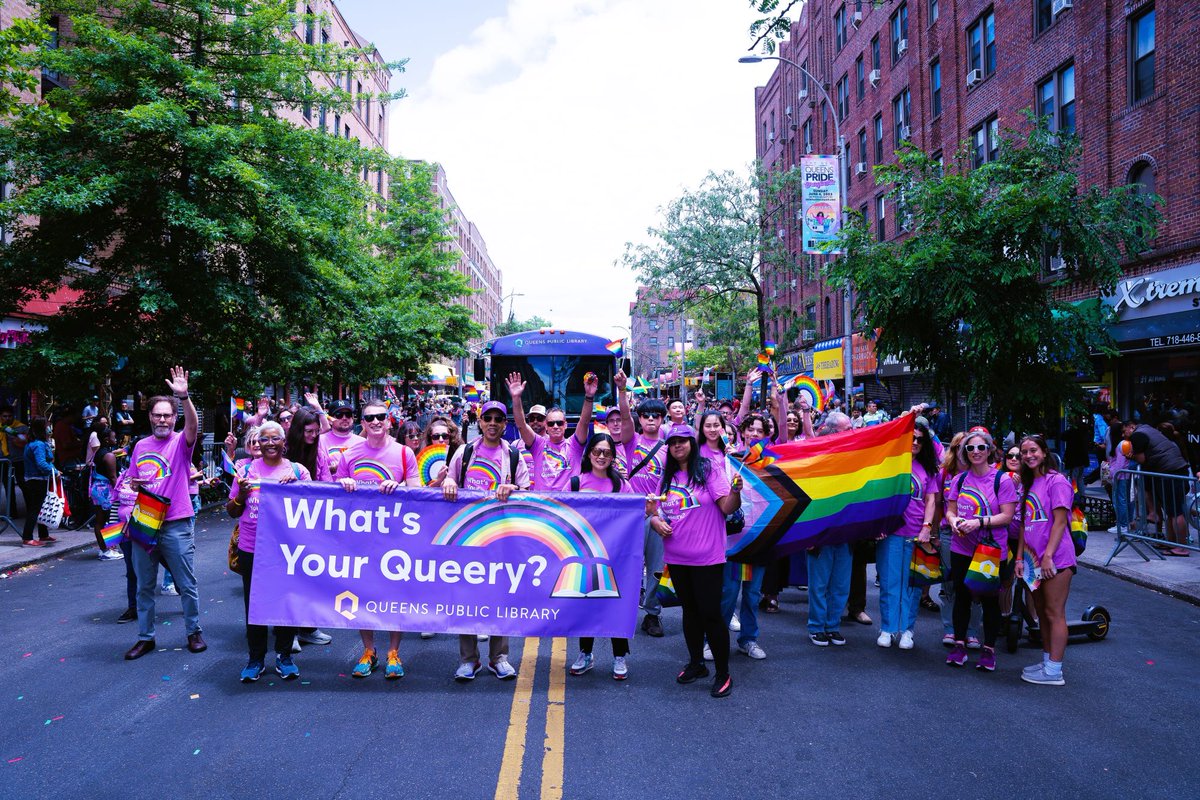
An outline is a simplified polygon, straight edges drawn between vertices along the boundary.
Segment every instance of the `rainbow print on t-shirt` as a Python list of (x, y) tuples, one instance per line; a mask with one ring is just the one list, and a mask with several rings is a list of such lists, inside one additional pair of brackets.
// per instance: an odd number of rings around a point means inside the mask
[(353, 477), (356, 481), (377, 482), (392, 480), (391, 471), (384, 465), (368, 459), (364, 459), (355, 463), (352, 473)]
[(569, 468), (569, 463), (566, 455), (548, 448), (543, 451), (543, 477), (553, 478)]
[(467, 471), (466, 478), (467, 484), (483, 484), (486, 490), (494, 490), (500, 485), (501, 477), (498, 469), (491, 462), (484, 460), (477, 460), (472, 462)]
[[(170, 476), (171, 472), (168, 462), (160, 454), (153, 452), (141, 454), (137, 460), (136, 465), (139, 475), (144, 480), (161, 480)], [(146, 473), (146, 469), (153, 470), (151, 474)]]
[(688, 510), (699, 506), (699, 502), (696, 498), (686, 486), (678, 484), (673, 484), (667, 491), (668, 502), (673, 501), (678, 501), (678, 510), (683, 511)]
[(990, 514), (990, 505), (986, 498), (975, 488), (963, 488), (958, 495), (959, 517), (981, 517)]
[(1024, 502), (1024, 520), (1026, 523), (1035, 522), (1043, 522), (1049, 519), (1043, 507), (1040, 499), (1033, 492), (1026, 495)]
[(910, 475), (910, 497), (915, 500), (921, 500), (923, 497), (923, 487), (916, 477)]
[[(635, 447), (631, 464), (635, 465), (639, 464), (649, 456), (652, 448), (648, 448), (640, 444)], [(644, 467), (639, 471), (639, 475), (660, 475), (662, 471), (661, 467), (656, 458), (648, 461)], [(664, 448), (660, 448), (661, 453)]]

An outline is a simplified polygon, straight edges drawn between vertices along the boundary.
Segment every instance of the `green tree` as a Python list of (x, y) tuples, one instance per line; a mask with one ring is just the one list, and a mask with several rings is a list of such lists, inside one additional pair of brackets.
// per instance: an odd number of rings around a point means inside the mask
[(710, 172), (697, 189), (689, 190), (660, 210), (661, 221), (648, 229), (649, 243), (627, 243), (621, 260), (656, 297), (664, 313), (697, 312), (699, 323), (710, 335), (711, 343), (753, 352), (767, 340), (767, 324), (779, 315), (790, 323), (794, 321), (788, 312), (768, 302), (767, 274), (782, 282), (798, 274), (794, 258), (788, 253), (783, 235), (794, 212), (800, 170), (772, 173), (756, 170), (747, 178), (730, 171)]
[[(285, 379), (312, 359), (307, 351), (325, 327), (335, 327), (372, 307), (360, 290), (378, 268), (372, 207), (380, 201), (361, 176), (393, 166), (385, 153), (363, 149), (357, 142), (292, 125), (278, 115), (283, 109), (348, 113), (357, 98), (312, 77), (364, 72), (370, 51), (336, 45), (307, 45), (293, 33), (302, 20), (289, 0), (42, 0), (35, 11), (62, 19), (63, 41), (7, 55), (13, 68), (59, 73), (67, 86), (49, 92), (45, 102), (59, 116), (21, 114), (0, 130), (0, 176), (17, 190), (0, 208), (0, 220), (14, 236), (0, 251), (0, 304), (4, 313), (67, 284), (75, 296), (27, 346), (8, 353), (5, 368), (37, 387), (69, 386), (100, 379), (127, 356), (126, 383), (154, 384), (168, 364), (183, 363), (193, 370), (193, 385), (215, 397), (231, 387)], [(361, 331), (346, 347), (359, 350), (366, 342)], [(381, 104), (400, 94), (376, 95)]]
[(553, 327), (551, 322), (537, 315), (535, 315), (525, 320), (518, 320), (510, 316), (508, 320), (497, 325), (494, 330), (494, 336), (497, 337), (510, 335), (515, 333)]
[[(833, 279), (852, 281), (868, 327), (883, 329), (875, 345), (880, 356), (896, 356), (932, 377), (939, 387), (991, 405), (994, 418), (1019, 430), (1037, 430), (1063, 404), (1083, 401), (1076, 375), (1092, 373), (1091, 354), (1114, 352), (1100, 301), (1066, 302), (1067, 293), (1110, 294), (1120, 276), (1122, 261), (1148, 249), (1158, 221), (1157, 199), (1138, 195), (1134, 187), (1082, 187), (1078, 177), (1080, 146), (1074, 137), (1054, 136), (1042, 125), (1032, 126), (1027, 134), (1005, 131), (997, 160), (973, 169), (964, 151), (948, 171), (912, 146), (900, 152), (899, 163), (876, 168), (877, 182), (890, 185), (898, 219), (904, 219), (911, 233), (900, 240), (877, 242), (861, 217), (855, 216), (842, 235), (848, 255), (831, 263)], [(1049, 257), (1061, 258), (1062, 272), (1047, 271)]]

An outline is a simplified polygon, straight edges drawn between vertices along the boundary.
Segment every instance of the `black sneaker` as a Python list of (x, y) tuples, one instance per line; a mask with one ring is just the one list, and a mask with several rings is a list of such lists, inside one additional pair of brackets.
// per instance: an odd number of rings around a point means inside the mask
[(717, 676), (710, 691), (711, 696), (715, 698), (726, 697), (731, 693), (732, 687), (731, 677), (727, 674)]
[(117, 623), (121, 624), (131, 622), (137, 620), (137, 612), (136, 608), (128, 608), (117, 618)]
[(809, 637), (812, 644), (821, 647), (827, 647), (830, 642), (829, 636), (824, 632), (818, 632), (816, 633), (810, 633)]
[(652, 637), (660, 638), (664, 636), (664, 632), (658, 615), (647, 614), (644, 618), (642, 626), (643, 632)]
[(846, 638), (838, 631), (826, 632), (826, 635), (829, 642), (833, 644), (833, 645), (842, 646), (846, 644)]
[(709, 675), (709, 669), (702, 663), (688, 663), (677, 676), (676, 681), (681, 684), (689, 684)]

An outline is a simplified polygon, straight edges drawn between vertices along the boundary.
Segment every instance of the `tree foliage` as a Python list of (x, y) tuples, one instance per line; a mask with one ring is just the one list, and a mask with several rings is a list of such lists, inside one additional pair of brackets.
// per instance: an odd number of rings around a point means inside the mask
[[(906, 219), (911, 233), (900, 240), (876, 242), (868, 225), (857, 215), (842, 234), (848, 255), (831, 263), (832, 277), (854, 282), (856, 301), (870, 327), (883, 329), (875, 345), (880, 356), (896, 356), (932, 377), (939, 386), (979, 402), (990, 402), (994, 418), (1022, 430), (1037, 430), (1063, 404), (1083, 400), (1077, 376), (1092, 373), (1091, 354), (1113, 351), (1099, 300), (1067, 303), (1062, 297), (1113, 293), (1124, 258), (1146, 251), (1158, 221), (1157, 199), (1138, 195), (1134, 187), (1082, 187), (1078, 177), (1080, 146), (1073, 137), (1054, 136), (1042, 125), (1033, 125), (1027, 134), (1005, 131), (997, 160), (973, 169), (963, 152), (949, 170), (911, 146), (901, 152), (898, 164), (876, 167), (877, 182), (894, 185), (890, 195), (898, 219)], [(1052, 274), (1045, 269), (1050, 254), (1062, 258), (1063, 270)]]
[[(0, 251), (0, 311), (7, 313), (67, 285), (73, 298), (27, 346), (8, 352), (5, 367), (33, 387), (76, 386), (98, 380), (127, 359), (124, 383), (150, 382), (174, 362), (189, 365), (196, 388), (212, 393), (305, 377), (363, 380), (417, 366), (432, 355), (453, 353), (470, 328), (451, 300), (467, 287), (446, 273), (444, 215), (432, 198), (429, 175), (349, 139), (292, 124), (279, 113), (348, 114), (363, 97), (345, 92), (343, 76), (377, 69), (371, 49), (306, 43), (293, 33), (298, 24), (322, 25), (323, 19), (298, 15), (288, 0), (42, 0), (35, 10), (63, 19), (61, 45), (6, 52), (13, 68), (59, 73), (67, 84), (45, 96), (56, 116), (21, 114), (0, 130), (0, 174), (16, 191), (0, 205), (0, 220), (14, 236)], [(391, 174), (391, 201), (378, 195), (363, 177)], [(371, 95), (378, 104), (403, 96), (400, 92)], [(332, 86), (315, 76), (338, 77)]]
[(526, 331), (543, 329), (552, 327), (552, 323), (548, 320), (537, 315), (535, 315), (527, 319), (519, 320), (511, 317), (507, 320), (495, 326), (494, 333), (495, 337), (505, 336)]

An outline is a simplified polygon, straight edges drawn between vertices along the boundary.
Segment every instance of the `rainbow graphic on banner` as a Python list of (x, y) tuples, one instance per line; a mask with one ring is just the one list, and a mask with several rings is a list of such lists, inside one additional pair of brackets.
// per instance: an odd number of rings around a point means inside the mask
[(988, 501), (976, 488), (965, 487), (958, 493), (958, 509), (960, 517), (972, 517), (977, 518), (991, 514), (990, 505)]
[[(171, 473), (170, 467), (164, 459), (157, 453), (150, 452), (139, 456), (136, 462), (136, 466), (139, 476), (144, 480), (160, 480), (169, 477)], [(146, 476), (145, 469), (153, 470), (152, 474)]]
[(606, 350), (617, 358), (622, 358), (624, 353), (624, 339), (620, 339), (611, 341), (605, 346)]
[(125, 531), (126, 523), (118, 520), (101, 527), (101, 535), (106, 549), (110, 549), (117, 547)]
[(466, 477), (468, 482), (473, 480), (477, 482), (482, 482), (486, 484), (488, 490), (494, 490), (501, 484), (501, 476), (499, 470), (491, 463), (485, 460), (481, 460), (477, 459), (472, 462), (468, 468)]
[(436, 478), (438, 473), (447, 460), (448, 445), (443, 444), (434, 444), (423, 448), (417, 456), (417, 470), (424, 486), (428, 486)]
[(820, 387), (814, 379), (805, 375), (799, 375), (789, 381), (789, 388), (796, 388), (801, 392), (807, 395), (814, 411), (819, 412), (824, 410), (825, 399)]
[(390, 469), (383, 464), (368, 459), (364, 459), (355, 463), (352, 472), (352, 476), (356, 481), (373, 482), (380, 482), (392, 480), (392, 475)]
[[(605, 562), (610, 558), (603, 542), (589, 522), (571, 507), (545, 497), (525, 496), (500, 504), (488, 500), (470, 504), (443, 525), (431, 542), (436, 545), (467, 547), (485, 547), (502, 540), (511, 538), (531, 540), (548, 549), (556, 559), (564, 563), (551, 594), (555, 597), (617, 597), (619, 593), (611, 567)], [(540, 585), (540, 578), (534, 578), (533, 585)]]
[(849, 542), (895, 531), (902, 524), (904, 511), (910, 501), (911, 473), (911, 439), (915, 417), (906, 414), (891, 422), (869, 428), (774, 446), (777, 460), (763, 470), (754, 469), (735, 456), (728, 462), (744, 480), (743, 505), (746, 521), (742, 533), (729, 537), (728, 558), (736, 562), (763, 563), (766, 559), (796, 553), (811, 547)]

